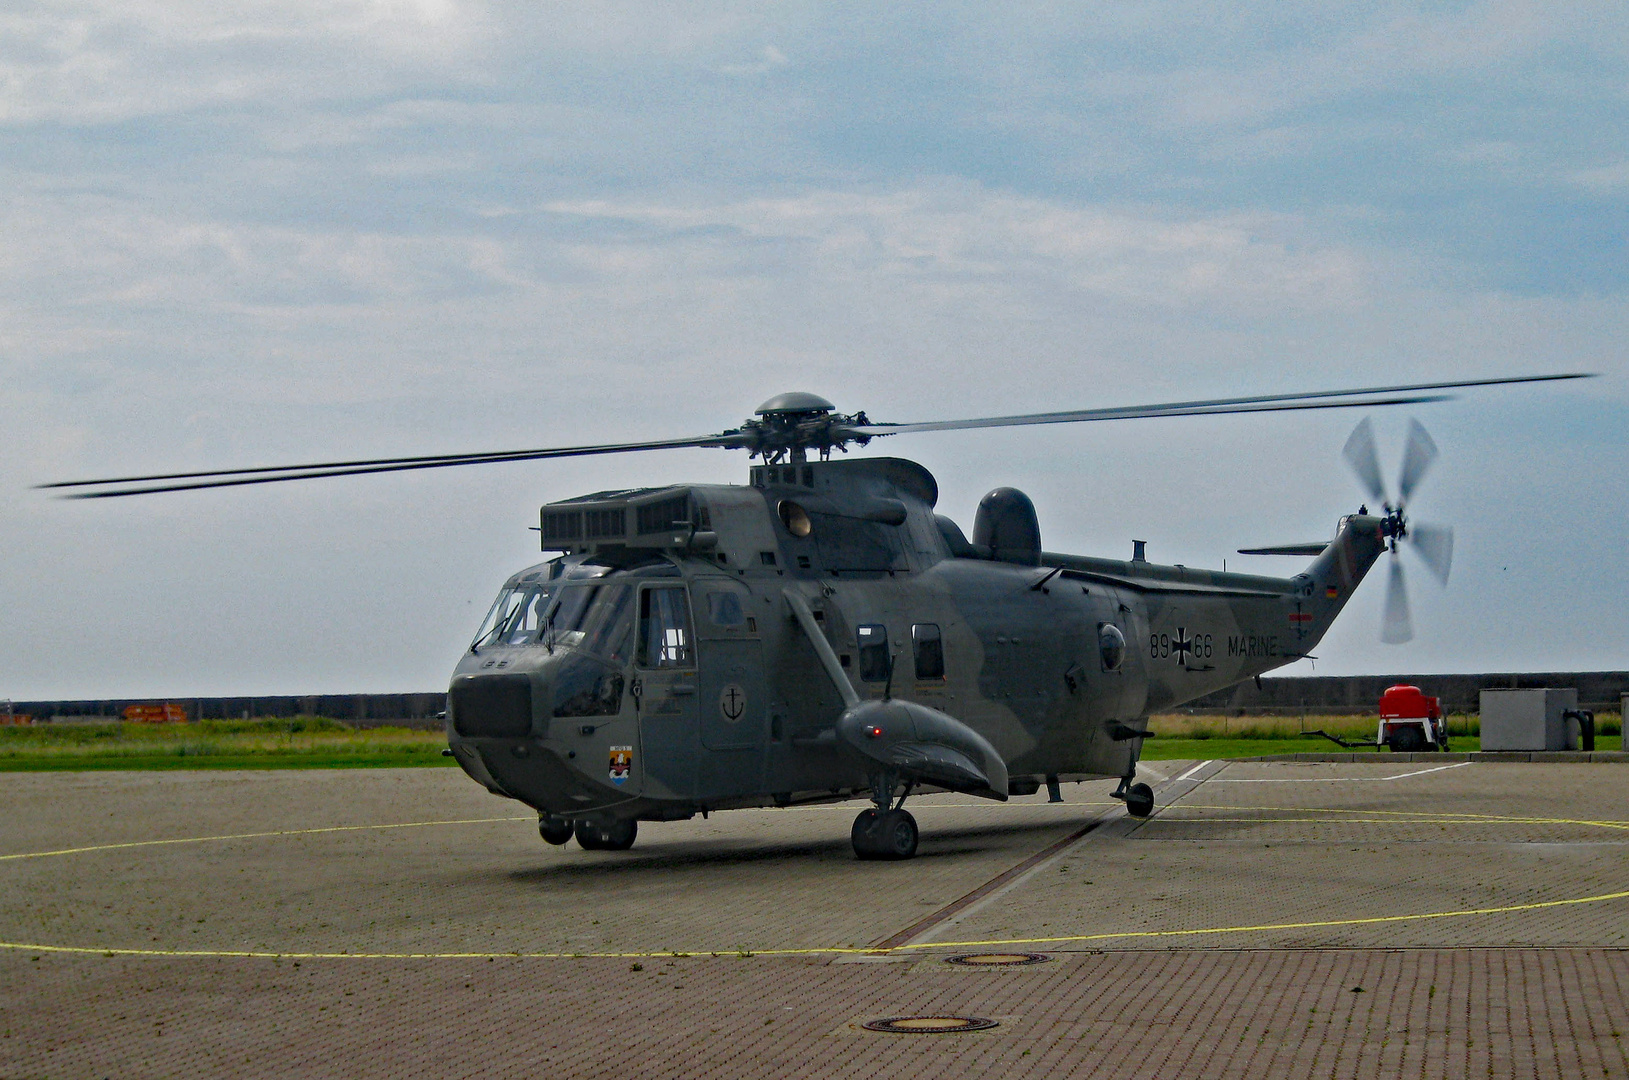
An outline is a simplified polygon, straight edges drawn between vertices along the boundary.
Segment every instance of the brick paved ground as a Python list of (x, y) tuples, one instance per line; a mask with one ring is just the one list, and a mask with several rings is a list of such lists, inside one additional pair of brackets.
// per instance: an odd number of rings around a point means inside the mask
[[(857, 864), (846, 850), (850, 807), (735, 814), (647, 828), (630, 854), (545, 848), (521, 810), (443, 772), (6, 775), (0, 785), (0, 942), (89, 948), (89, 954), (0, 948), (0, 1076), (782, 1076), (971, 1075), (1302, 1076), (1628, 1076), (1629, 898), (1587, 899), (1629, 890), (1629, 769), (1608, 765), (1481, 765), (1412, 776), (1428, 764), (1211, 765), (1161, 788), (1161, 813), (1146, 824), (1127, 820), (1097, 784), (1071, 789), (1063, 807), (1028, 798), (1001, 806), (945, 797), (920, 802), (924, 855), (908, 864)], [(715, 951), (719, 957), (340, 959), (177, 957), (164, 952), (249, 950), (320, 952)], [(966, 970), (942, 963), (946, 942), (1047, 939), (1054, 962), (1024, 969)], [(999, 1019), (989, 1033), (885, 1036), (860, 1029), (866, 1018), (945, 1011)], [(922, 923), (893, 954), (733, 955), (727, 951), (866, 946)], [(1106, 813), (1089, 833), (1010, 880), (999, 876)], [(153, 840), (338, 827), (340, 831), (152, 845)], [(1375, 923), (1358, 920), (1501, 908), (1503, 912)], [(39, 857), (29, 854), (114, 842), (144, 845)], [(1002, 884), (963, 909), (954, 901), (993, 880)], [(101, 955), (103, 949), (148, 949), (159, 955)], [(1174, 781), (1188, 764), (1157, 764)]]
[[(244, 962), (11, 956), (0, 961), (5, 1030), (0, 1038), (0, 1074), (9, 1076), (625, 1077), (1134, 1076), (1147, 1078), (1262, 1077), (1621, 1077), (1628, 1074), (1629, 953), (1593, 950), (1367, 951), (1077, 953), (1034, 968), (972, 972), (941, 963), (848, 964), (781, 958), (701, 958), (644, 962), (589, 960)], [(1000, 1027), (974, 1035), (881, 1035), (858, 1029), (865, 1018), (943, 1012), (997, 1018)]]

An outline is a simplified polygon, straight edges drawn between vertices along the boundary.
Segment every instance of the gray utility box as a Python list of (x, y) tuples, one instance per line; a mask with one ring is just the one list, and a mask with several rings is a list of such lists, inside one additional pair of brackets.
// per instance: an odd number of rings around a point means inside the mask
[(1535, 689), (1481, 690), (1480, 695), (1480, 745), (1482, 751), (1548, 751), (1577, 750), (1579, 745), (1578, 722), (1564, 717), (1565, 711), (1577, 709), (1577, 691), (1573, 688), (1545, 688)]

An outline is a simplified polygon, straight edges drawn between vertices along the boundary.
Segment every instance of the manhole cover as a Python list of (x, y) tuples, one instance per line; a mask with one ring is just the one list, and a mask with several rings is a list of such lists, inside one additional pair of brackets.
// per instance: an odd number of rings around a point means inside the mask
[(986, 954), (963, 954), (946, 958), (946, 962), (959, 966), (976, 967), (1024, 966), (1049, 962), (1052, 958), (1043, 954), (1029, 953), (988, 953)]
[(986, 1030), (998, 1026), (997, 1021), (973, 1017), (941, 1016), (919, 1016), (915, 1017), (894, 1017), (865, 1022), (862, 1026), (869, 1030), (888, 1033), (945, 1033)]

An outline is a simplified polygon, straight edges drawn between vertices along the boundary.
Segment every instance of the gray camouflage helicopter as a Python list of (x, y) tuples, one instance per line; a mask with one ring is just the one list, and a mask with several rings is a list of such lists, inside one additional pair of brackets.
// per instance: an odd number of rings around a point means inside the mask
[[(1034, 504), (1016, 488), (995, 488), (979, 503), (971, 537), (935, 510), (938, 484), (924, 467), (898, 458), (831, 459), (831, 452), (898, 434), (1086, 421), (1402, 405), (1444, 400), (1437, 390), (1586, 377), (1547, 375), (1210, 400), (920, 424), (878, 424), (806, 392), (777, 395), (739, 428), (702, 438), (127, 477), (44, 485), (96, 498), (394, 471), (699, 446), (746, 449), (754, 459), (748, 484), (603, 491), (541, 507), (541, 548), (561, 554), (509, 578), (452, 677), (445, 723), (450, 752), (468, 775), (491, 791), (536, 808), (543, 840), (608, 851), (632, 847), (639, 821), (675, 821), (719, 810), (870, 798), (851, 830), (859, 859), (905, 859), (917, 852), (918, 826), (903, 804), (914, 791), (950, 790), (1003, 801), (1071, 781), (1119, 777), (1116, 794), (1137, 817), (1153, 811), (1153, 790), (1134, 779), (1148, 717), (1309, 655), (1377, 559), (1406, 541), (1444, 584), (1452, 557), (1451, 530), (1410, 523), (1404, 508), (1438, 451), (1417, 421), (1410, 427), (1395, 506), (1387, 498), (1370, 423), (1360, 422), (1344, 452), (1380, 509), (1343, 516), (1332, 541), (1245, 550), (1249, 553), (1312, 556), (1305, 570), (1288, 579), (1148, 563), (1139, 542), (1130, 561), (1044, 552)], [(1403, 642), (1411, 636), (1402, 567), (1391, 561), (1383, 639)]]

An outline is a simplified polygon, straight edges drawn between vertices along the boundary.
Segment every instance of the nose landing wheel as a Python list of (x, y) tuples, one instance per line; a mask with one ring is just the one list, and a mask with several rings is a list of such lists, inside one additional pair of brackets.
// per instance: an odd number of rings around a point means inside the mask
[(868, 809), (858, 815), (852, 827), (851, 838), (856, 857), (862, 860), (901, 860), (913, 857), (917, 849), (919, 835), (916, 822), (909, 812), (897, 808), (883, 811)]
[(580, 846), (586, 850), (606, 850), (619, 851), (631, 849), (637, 835), (637, 822), (632, 819), (619, 819), (608, 822), (580, 819), (575, 826), (575, 836)]
[(539, 814), (539, 831), (542, 839), (551, 845), (556, 846), (564, 845), (572, 838), (574, 831), (573, 823), (569, 819), (552, 815)]

